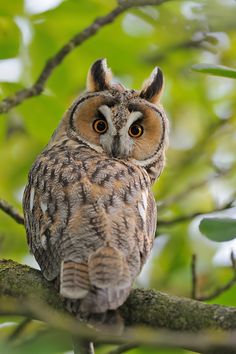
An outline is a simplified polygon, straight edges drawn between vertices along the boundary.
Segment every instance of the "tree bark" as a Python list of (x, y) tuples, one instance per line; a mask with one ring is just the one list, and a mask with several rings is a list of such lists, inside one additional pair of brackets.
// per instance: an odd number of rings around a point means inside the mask
[[(157, 328), (164, 328), (173, 330), (194, 332), (207, 329), (215, 329), (232, 330), (236, 329), (236, 308), (217, 305), (208, 304), (186, 298), (169, 295), (158, 291), (142, 289), (134, 289), (125, 303), (120, 308), (121, 314), (127, 326), (134, 325), (147, 325)], [(53, 284), (44, 279), (40, 271), (17, 263), (11, 260), (0, 260), (0, 296), (9, 297), (16, 299), (21, 299), (34, 298), (44, 303), (57, 310), (63, 310), (63, 303)], [(0, 302), (0, 313), (4, 311), (3, 306)]]

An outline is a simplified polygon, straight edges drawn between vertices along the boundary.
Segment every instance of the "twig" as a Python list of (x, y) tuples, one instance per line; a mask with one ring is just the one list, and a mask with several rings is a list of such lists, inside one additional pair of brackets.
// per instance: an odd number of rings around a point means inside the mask
[[(199, 212), (195, 212), (190, 214), (184, 215), (182, 215), (178, 217), (168, 220), (159, 220), (158, 223), (158, 227), (162, 227), (171, 226), (175, 224), (187, 221), (189, 221), (193, 219), (198, 216), (202, 215), (207, 214), (207, 212), (203, 212), (201, 211)], [(214, 212), (213, 210), (212, 212)]]
[(226, 210), (232, 207), (233, 204), (235, 200), (235, 195), (234, 195), (231, 200), (222, 206), (208, 212), (204, 211), (206, 212), (201, 211), (192, 213), (191, 214), (183, 215), (180, 216), (169, 220), (160, 220), (158, 221), (158, 225), (159, 227), (166, 226), (171, 226), (177, 223), (188, 221), (192, 220), (193, 219), (198, 216), (204, 215)]
[(199, 296), (196, 297), (196, 300), (200, 301), (204, 301), (211, 300), (217, 297), (229, 289), (234, 285), (236, 284), (236, 262), (235, 260), (233, 250), (231, 253), (231, 258), (233, 273), (233, 277), (224, 285), (218, 288), (210, 294), (209, 295)]
[(74, 49), (93, 36), (103, 27), (108, 24), (112, 23), (118, 16), (126, 10), (133, 7), (140, 6), (155, 5), (159, 5), (171, 0), (127, 0), (125, 1), (120, 1), (118, 6), (106, 15), (102, 17), (98, 18), (89, 26), (79, 33), (73, 37), (52, 57), (47, 61), (43, 69), (35, 83), (31, 87), (23, 89), (14, 93), (14, 94), (3, 99), (0, 103), (0, 114), (8, 112), (12, 108), (18, 105), (22, 102), (27, 99), (41, 94), (47, 81), (56, 67), (63, 61), (66, 56), (74, 50)]
[(196, 254), (193, 254), (192, 257), (191, 267), (192, 281), (192, 288), (191, 297), (192, 299), (196, 299), (197, 282), (196, 264)]
[(182, 200), (192, 192), (198, 189), (219, 178), (223, 177), (227, 175), (231, 172), (233, 167), (235, 167), (235, 163), (231, 168), (232, 169), (222, 170), (217, 170), (217, 172), (212, 174), (204, 179), (195, 183), (188, 185), (187, 188), (174, 195), (171, 196), (159, 202), (158, 203), (158, 208), (159, 210), (163, 208), (165, 208), (180, 200)]
[(114, 349), (108, 352), (107, 354), (121, 354), (138, 347), (138, 345), (134, 343), (133, 344), (129, 343), (127, 344), (125, 344), (121, 345)]
[(24, 224), (24, 219), (22, 215), (20, 214), (19, 213), (14, 207), (9, 204), (4, 200), (0, 199), (0, 209), (3, 211), (16, 221), (17, 223), (25, 225)]
[(29, 318), (27, 318), (25, 319), (19, 323), (19, 324), (9, 336), (7, 340), (10, 342), (13, 340), (14, 340), (23, 332), (25, 328), (31, 321), (31, 319)]
[[(175, 52), (187, 49), (202, 49), (202, 46), (204, 49), (204, 45), (205, 37), (204, 37), (199, 40), (194, 40), (192, 39), (181, 42), (168, 47), (164, 48), (162, 52), (156, 53), (153, 55), (146, 56), (145, 58), (148, 62), (152, 64), (158, 62), (159, 63), (164, 60), (170, 55)], [(207, 48), (210, 49), (210, 47)]]
[(232, 268), (234, 272), (236, 277), (236, 261), (233, 250), (232, 249), (230, 256), (232, 267)]
[[(195, 165), (199, 158), (200, 159), (205, 159), (207, 155), (205, 155), (201, 152), (206, 151), (207, 151), (207, 146), (211, 141), (214, 137), (215, 140), (217, 132), (218, 133), (228, 122), (227, 120), (217, 120), (219, 121), (213, 123), (206, 129), (205, 133), (197, 143), (189, 152), (179, 163), (178, 161), (178, 168), (175, 169), (175, 167), (173, 163), (172, 166), (172, 171), (171, 175), (172, 180), (176, 178), (179, 178), (179, 171), (181, 170), (182, 175), (184, 175), (188, 170), (192, 168), (192, 165)], [(169, 192), (164, 188), (162, 191), (163, 195), (164, 195)], [(169, 188), (168, 185), (167, 183), (167, 188)]]

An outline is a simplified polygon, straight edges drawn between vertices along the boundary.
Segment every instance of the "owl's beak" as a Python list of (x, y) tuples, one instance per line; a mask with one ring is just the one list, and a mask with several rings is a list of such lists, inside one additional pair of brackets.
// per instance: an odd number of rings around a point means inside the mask
[(118, 134), (114, 136), (112, 146), (111, 153), (112, 157), (118, 157), (120, 153), (120, 137)]

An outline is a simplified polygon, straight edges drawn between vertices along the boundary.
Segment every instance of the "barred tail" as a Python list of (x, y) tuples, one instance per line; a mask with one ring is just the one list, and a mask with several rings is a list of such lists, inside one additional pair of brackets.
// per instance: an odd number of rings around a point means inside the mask
[(60, 290), (61, 295), (66, 298), (73, 299), (79, 299), (84, 298), (87, 294), (89, 290), (89, 285), (88, 268), (86, 263), (79, 263), (69, 260), (64, 260), (61, 264)]

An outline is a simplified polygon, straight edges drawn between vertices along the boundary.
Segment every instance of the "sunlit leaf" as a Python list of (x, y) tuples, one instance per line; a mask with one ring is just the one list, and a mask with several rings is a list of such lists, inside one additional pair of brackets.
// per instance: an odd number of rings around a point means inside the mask
[(236, 237), (236, 219), (228, 218), (205, 218), (201, 220), (200, 225), (199, 227), (201, 232), (208, 238), (213, 241), (220, 242), (230, 241)]
[(209, 74), (216, 76), (220, 76), (223, 77), (236, 79), (236, 69), (235, 69), (228, 67), (219, 65), (207, 64), (197, 64), (192, 66), (192, 70), (195, 71), (202, 73)]

